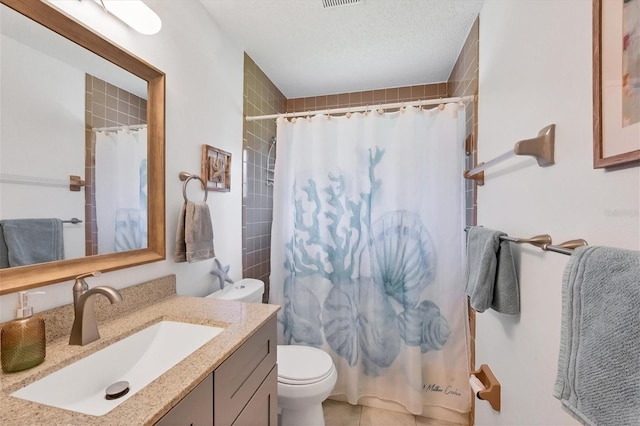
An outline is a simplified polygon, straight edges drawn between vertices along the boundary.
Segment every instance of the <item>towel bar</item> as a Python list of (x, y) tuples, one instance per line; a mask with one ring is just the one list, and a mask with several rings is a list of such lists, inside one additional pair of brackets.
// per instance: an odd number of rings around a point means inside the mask
[(557, 245), (552, 245), (552, 241), (550, 236), (546, 234), (537, 236), (528, 239), (514, 238), (506, 236), (501, 236), (500, 239), (517, 243), (527, 243), (540, 248), (544, 251), (551, 251), (567, 255), (571, 255), (574, 249), (581, 246), (586, 246), (589, 244), (583, 239), (576, 239), (564, 242)]
[[(533, 245), (545, 251), (549, 251), (569, 255), (573, 254), (573, 249), (583, 246), (587, 246), (589, 244), (583, 239), (575, 239), (567, 241), (557, 245), (552, 245), (552, 238), (547, 233), (529, 238), (525, 238), (511, 237), (507, 235), (500, 236), (500, 240), (512, 242), (519, 244), (524, 244), (524, 243)], [(468, 232), (471, 227), (466, 227), (464, 232)]]
[(82, 187), (86, 186), (85, 181), (80, 176), (70, 175), (68, 179), (62, 179), (21, 175), (4, 173), (0, 173), (0, 182), (5, 183), (32, 185), (38, 185), (56, 187), (65, 187), (69, 188), (69, 191), (80, 191)]
[(86, 186), (86, 181), (82, 180), (80, 176), (74, 175), (70, 175), (69, 180), (69, 190), (75, 192), (80, 191), (81, 188)]
[(550, 124), (539, 131), (538, 136), (534, 138), (517, 142), (512, 150), (508, 151), (493, 159), (481, 164), (474, 168), (464, 172), (464, 178), (476, 180), (477, 185), (484, 186), (484, 171), (492, 166), (503, 162), (517, 155), (527, 155), (535, 157), (539, 166), (544, 167), (549, 166), (554, 164), (555, 124)]
[(75, 217), (74, 217), (69, 220), (62, 220), (62, 223), (68, 223), (75, 224), (82, 223), (83, 221)]
[(202, 184), (202, 187), (205, 188), (204, 195), (204, 202), (207, 202), (208, 192), (206, 189), (206, 184), (202, 178), (194, 174), (190, 174), (186, 172), (179, 172), (179, 179), (184, 182), (182, 190), (183, 192), (183, 197), (186, 203), (189, 201), (187, 196), (186, 187), (190, 180), (195, 179), (199, 180)]

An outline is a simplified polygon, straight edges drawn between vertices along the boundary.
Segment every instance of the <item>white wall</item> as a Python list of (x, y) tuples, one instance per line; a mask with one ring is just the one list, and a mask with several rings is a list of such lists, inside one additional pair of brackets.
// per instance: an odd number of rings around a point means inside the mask
[[(85, 74), (78, 69), (2, 35), (0, 59), (2, 66), (0, 77), (0, 138), (3, 142), (0, 153), (0, 171), (4, 174), (45, 178), (61, 181), (67, 180), (67, 186), (49, 186), (0, 183), (0, 219), (56, 217), (65, 220), (74, 217), (84, 220), (84, 191), (72, 192), (68, 189), (69, 175), (84, 176), (85, 128)], [(84, 256), (85, 238), (83, 225), (64, 224), (64, 255), (68, 259)]]
[[(480, 16), (479, 111), (479, 161), (486, 161), (512, 148), (516, 141), (535, 136), (540, 129), (550, 123), (556, 123), (555, 165), (540, 169), (532, 158), (514, 159), (486, 172), (486, 183), (478, 192), (478, 224), (523, 238), (548, 232), (556, 243), (575, 238), (585, 238), (590, 244), (640, 249), (639, 207), (640, 203), (640, 166), (610, 172), (592, 169), (592, 100), (591, 1), (580, 0), (508, 1), (487, 0)], [(502, 385), (502, 412), (496, 413), (485, 402), (476, 401), (477, 425), (573, 425), (577, 422), (562, 410), (560, 402), (552, 396), (556, 372), (560, 337), (561, 301), (561, 279), (568, 257), (557, 253), (544, 253), (533, 246), (513, 246), (519, 268), (522, 314), (516, 318), (489, 311), (477, 315), (476, 364), (488, 363)]]
[[(183, 171), (200, 174), (201, 145), (208, 144), (232, 153), (231, 193), (210, 193), (208, 199), (213, 221), (215, 252), (223, 263), (231, 265), (230, 277), (238, 280), (242, 276), (241, 253), (242, 125), (243, 51), (222, 33), (198, 1), (169, 1), (155, 0), (146, 2), (163, 20), (162, 30), (154, 36), (140, 35), (119, 22), (102, 21), (98, 29), (103, 35), (166, 73), (166, 216), (167, 260), (150, 264), (107, 273), (89, 280), (90, 285), (110, 285), (116, 288), (122, 288), (172, 273), (177, 274), (178, 293), (186, 295), (203, 295), (216, 289), (211, 274), (212, 260), (189, 264), (176, 264), (172, 261), (178, 215), (182, 204), (182, 183), (178, 178), (178, 172)], [(72, 302), (72, 281), (43, 287), (48, 296), (31, 298), (37, 312)], [(0, 322), (12, 319), (17, 297), (16, 293), (0, 297)], [(204, 195), (193, 182), (189, 187), (189, 197), (195, 199)]]

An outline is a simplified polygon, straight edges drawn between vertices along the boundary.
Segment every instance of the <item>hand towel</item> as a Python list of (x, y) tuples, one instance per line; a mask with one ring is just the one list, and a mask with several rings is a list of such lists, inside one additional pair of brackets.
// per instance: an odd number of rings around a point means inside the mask
[(54, 261), (64, 259), (63, 225), (61, 219), (49, 218), (41, 219), (13, 219), (0, 221), (2, 227), (2, 231), (7, 249), (7, 255), (10, 268), (11, 267)]
[(637, 351), (640, 346), (640, 251), (635, 251), (593, 246), (576, 248), (565, 268), (562, 285), (562, 308), (561, 339), (556, 383), (554, 389), (554, 396), (560, 400), (567, 411), (586, 425), (638, 425), (640, 417), (640, 356)]
[(174, 262), (182, 262), (186, 261), (190, 263), (207, 259), (213, 258), (215, 254), (213, 246), (213, 231), (209, 208), (205, 201), (196, 202), (188, 201), (183, 204), (179, 218), (176, 239), (176, 246), (174, 254)]
[(500, 240), (500, 236), (505, 235), (505, 233), (480, 227), (473, 227), (468, 230), (467, 251), (467, 274), (466, 293), (470, 298), (470, 304), (478, 313), (490, 308), (502, 313), (514, 315), (520, 313), (519, 290), (517, 276), (513, 259), (510, 242)]

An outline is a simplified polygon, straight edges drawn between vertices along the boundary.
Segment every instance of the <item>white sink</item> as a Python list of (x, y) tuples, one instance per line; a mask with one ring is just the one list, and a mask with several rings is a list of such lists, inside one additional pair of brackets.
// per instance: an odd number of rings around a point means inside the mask
[[(213, 338), (223, 331), (223, 328), (169, 321), (161, 321), (146, 328), (49, 375), (11, 394), (15, 397), (51, 406), (96, 416), (104, 415), (123, 402)], [(105, 389), (119, 381), (129, 382), (129, 392), (117, 399), (106, 399)]]

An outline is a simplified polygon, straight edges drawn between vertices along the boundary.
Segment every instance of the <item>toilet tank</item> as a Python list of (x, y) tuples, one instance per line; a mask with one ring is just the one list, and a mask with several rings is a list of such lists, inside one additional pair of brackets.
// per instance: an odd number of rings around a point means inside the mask
[(262, 299), (264, 292), (264, 284), (261, 280), (250, 278), (244, 278), (232, 284), (228, 284), (225, 288), (205, 296), (207, 298), (213, 298), (218, 299), (239, 301), (249, 303), (262, 303)]

